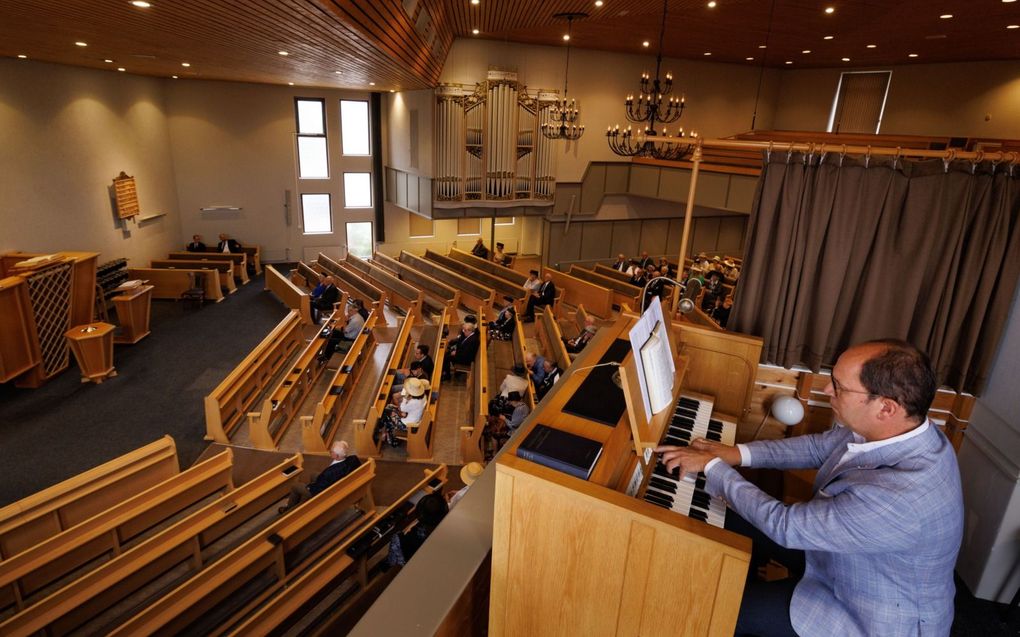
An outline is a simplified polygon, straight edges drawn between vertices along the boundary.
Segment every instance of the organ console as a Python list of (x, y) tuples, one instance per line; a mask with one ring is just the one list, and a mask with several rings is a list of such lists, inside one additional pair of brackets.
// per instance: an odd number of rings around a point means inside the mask
[[(497, 462), (489, 630), (492, 635), (541, 634), (636, 634), (733, 635), (750, 556), (750, 540), (724, 529), (725, 505), (704, 492), (704, 476), (681, 477), (667, 473), (652, 448), (659, 443), (683, 445), (699, 436), (734, 444), (737, 423), (748, 410), (761, 344), (760, 339), (730, 332), (719, 332), (689, 324), (672, 323), (677, 374), (673, 389), (674, 405), (642, 423), (644, 412), (635, 408), (627, 377), (634, 364), (626, 334), (637, 318), (625, 314), (613, 326), (603, 327), (535, 412)], [(515, 456), (516, 447), (538, 423), (599, 441), (604, 449), (587, 482)], [(613, 382), (614, 368), (606, 363), (621, 364), (620, 387)]]

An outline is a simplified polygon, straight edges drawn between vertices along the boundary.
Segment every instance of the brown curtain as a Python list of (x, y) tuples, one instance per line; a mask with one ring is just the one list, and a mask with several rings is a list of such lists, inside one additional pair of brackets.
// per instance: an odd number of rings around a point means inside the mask
[(729, 328), (764, 337), (763, 360), (788, 367), (799, 364), (817, 371), (821, 365), (832, 365), (841, 352), (853, 343), (880, 337), (901, 337), (928, 351), (941, 383), (976, 394), (982, 391), (1011, 306), (1020, 273), (1020, 174), (1005, 164), (877, 159), (834, 155), (815, 156), (774, 152), (765, 161), (749, 225), (743, 271), (737, 287)]

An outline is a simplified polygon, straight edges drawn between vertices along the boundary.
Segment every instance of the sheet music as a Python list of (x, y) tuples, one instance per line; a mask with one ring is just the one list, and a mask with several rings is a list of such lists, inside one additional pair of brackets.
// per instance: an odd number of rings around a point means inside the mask
[(629, 336), (637, 362), (636, 367), (646, 419), (651, 420), (653, 414), (661, 411), (672, 404), (672, 389), (675, 372), (675, 366), (666, 331), (670, 325), (665, 321), (660, 303), (653, 303), (631, 329)]

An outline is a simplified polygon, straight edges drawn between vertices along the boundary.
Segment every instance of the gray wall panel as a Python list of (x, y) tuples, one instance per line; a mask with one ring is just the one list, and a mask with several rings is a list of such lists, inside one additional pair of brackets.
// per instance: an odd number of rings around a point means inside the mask
[(635, 165), (631, 165), (631, 171), (629, 189), (629, 193), (632, 194), (654, 198), (658, 196), (659, 168), (653, 166)]
[(583, 226), (582, 239), (580, 251), (580, 260), (611, 260), (615, 253), (611, 253), (610, 249), (613, 232), (613, 223), (607, 223), (585, 222)]
[(639, 244), (641, 223), (638, 219), (633, 221), (617, 221), (612, 223), (613, 230), (612, 239), (612, 244), (610, 254), (615, 255), (622, 253), (628, 257), (633, 257), (638, 255), (640, 251)]
[(605, 176), (605, 192), (614, 194), (619, 193), (627, 193), (630, 170), (630, 164), (618, 164), (614, 163), (605, 166), (606, 171)]
[(659, 193), (660, 198), (671, 201), (686, 202), (689, 192), (691, 176), (691, 171), (684, 169), (684, 170), (668, 168), (663, 168), (660, 176)]
[(669, 219), (647, 219), (642, 221), (641, 239), (640, 240), (639, 251), (646, 251), (651, 255), (657, 255), (666, 254), (668, 250), (667, 245), (667, 241), (669, 223)]
[(716, 208), (725, 208), (726, 204), (729, 185), (729, 176), (725, 174), (703, 172), (699, 172), (695, 204)]
[(578, 211), (591, 214), (597, 212), (599, 206), (602, 200), (605, 190), (606, 166), (603, 164), (592, 164), (582, 184), (581, 189), (580, 206), (575, 208), (575, 212)]
[(727, 209), (741, 212), (750, 213), (752, 206), (754, 196), (758, 182), (758, 178), (754, 177), (739, 175), (730, 175), (730, 183), (729, 194), (726, 205)]
[(570, 223), (568, 232), (564, 234), (565, 223), (549, 223), (548, 252), (546, 262), (552, 265), (565, 261), (567, 262), (579, 260), (582, 235), (582, 223)]

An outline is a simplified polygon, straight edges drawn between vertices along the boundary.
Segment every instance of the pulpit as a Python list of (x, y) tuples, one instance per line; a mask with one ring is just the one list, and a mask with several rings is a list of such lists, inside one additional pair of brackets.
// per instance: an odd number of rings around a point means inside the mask
[(113, 336), (114, 326), (110, 324), (101, 322), (95, 322), (76, 326), (64, 333), (82, 373), (81, 382), (90, 382), (101, 383), (107, 378), (117, 376), (113, 364)]

